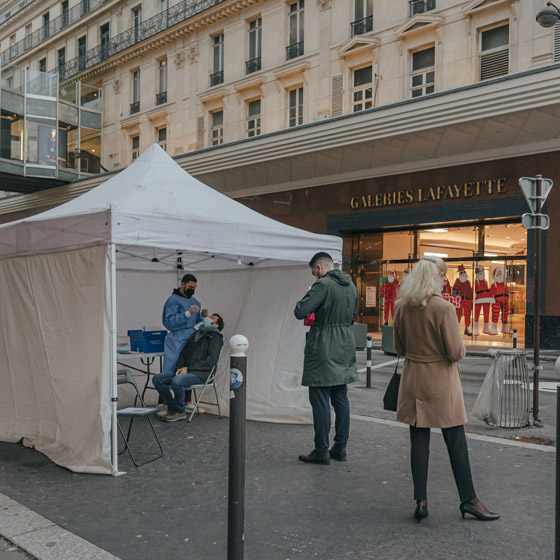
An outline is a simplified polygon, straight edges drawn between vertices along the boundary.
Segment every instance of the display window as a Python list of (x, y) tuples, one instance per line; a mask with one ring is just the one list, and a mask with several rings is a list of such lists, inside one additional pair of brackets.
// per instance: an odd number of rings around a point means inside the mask
[(527, 270), (527, 233), (518, 222), (464, 225), (444, 224), (423, 229), (418, 228), (393, 231), (352, 233), (344, 241), (344, 260), (357, 286), (359, 295), (358, 321), (368, 324), (369, 332), (379, 331), (383, 325), (392, 325), (395, 302), (398, 298), (399, 287), (421, 257), (433, 255), (441, 257), (448, 265), (448, 274), (441, 295), (455, 306), (460, 327), (466, 342), (492, 346), (511, 345), (511, 338), (516, 330), (518, 347), (524, 347), (525, 327)]

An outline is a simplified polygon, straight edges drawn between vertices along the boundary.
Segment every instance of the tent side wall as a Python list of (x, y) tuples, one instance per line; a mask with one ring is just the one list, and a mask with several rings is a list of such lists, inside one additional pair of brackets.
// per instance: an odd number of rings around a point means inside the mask
[(25, 445), (33, 446), (58, 464), (77, 472), (111, 474), (111, 407), (110, 255), (108, 244), (78, 250), (0, 260), (0, 411), (0, 440), (11, 442), (23, 441)]
[[(303, 295), (313, 280), (307, 265), (294, 266), (253, 269), (247, 267), (236, 270), (194, 272), (198, 281), (196, 296), (210, 313), (218, 312), (225, 320), (224, 336), (226, 340), (220, 361), (217, 382), (220, 387), (221, 401), (227, 414), (229, 402), (229, 337), (238, 333), (247, 336), (249, 341), (247, 387), (247, 419), (291, 423), (311, 423), (311, 412), (306, 388), (301, 386), (306, 327), (293, 316), (294, 305)], [(118, 335), (126, 335), (127, 330), (161, 325), (161, 313), (165, 300), (176, 285), (176, 271), (159, 272), (119, 270), (117, 274), (117, 299)], [(156, 394), (149, 390), (147, 400), (152, 404), (156, 402)]]

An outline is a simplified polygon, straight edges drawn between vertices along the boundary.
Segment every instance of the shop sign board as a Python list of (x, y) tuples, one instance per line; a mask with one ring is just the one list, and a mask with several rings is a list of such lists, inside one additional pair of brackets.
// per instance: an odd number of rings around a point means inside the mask
[(374, 286), (367, 286), (366, 289), (366, 307), (376, 307), (376, 287)]
[[(522, 177), (518, 181), (529, 208), (533, 214), (536, 212), (536, 192), (537, 178)], [(550, 179), (541, 178), (541, 205), (544, 205), (547, 197), (553, 185), (553, 181)]]

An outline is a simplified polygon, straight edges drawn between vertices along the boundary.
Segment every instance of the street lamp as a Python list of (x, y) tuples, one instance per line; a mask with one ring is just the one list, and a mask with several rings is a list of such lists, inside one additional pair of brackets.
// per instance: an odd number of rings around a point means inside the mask
[(548, 28), (553, 27), (560, 19), (560, 9), (551, 2), (547, 2), (547, 7), (541, 9), (538, 13), (536, 17), (536, 21), (543, 27)]

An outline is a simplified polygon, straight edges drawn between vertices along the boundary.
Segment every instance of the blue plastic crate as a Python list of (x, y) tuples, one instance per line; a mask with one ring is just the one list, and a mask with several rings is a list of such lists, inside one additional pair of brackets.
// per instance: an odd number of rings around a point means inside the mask
[(144, 352), (142, 353), (164, 352), (164, 347), (165, 337), (168, 335), (166, 330), (157, 331), (135, 330), (129, 330), (127, 334), (128, 334), (130, 341), (130, 347), (131, 351)]

